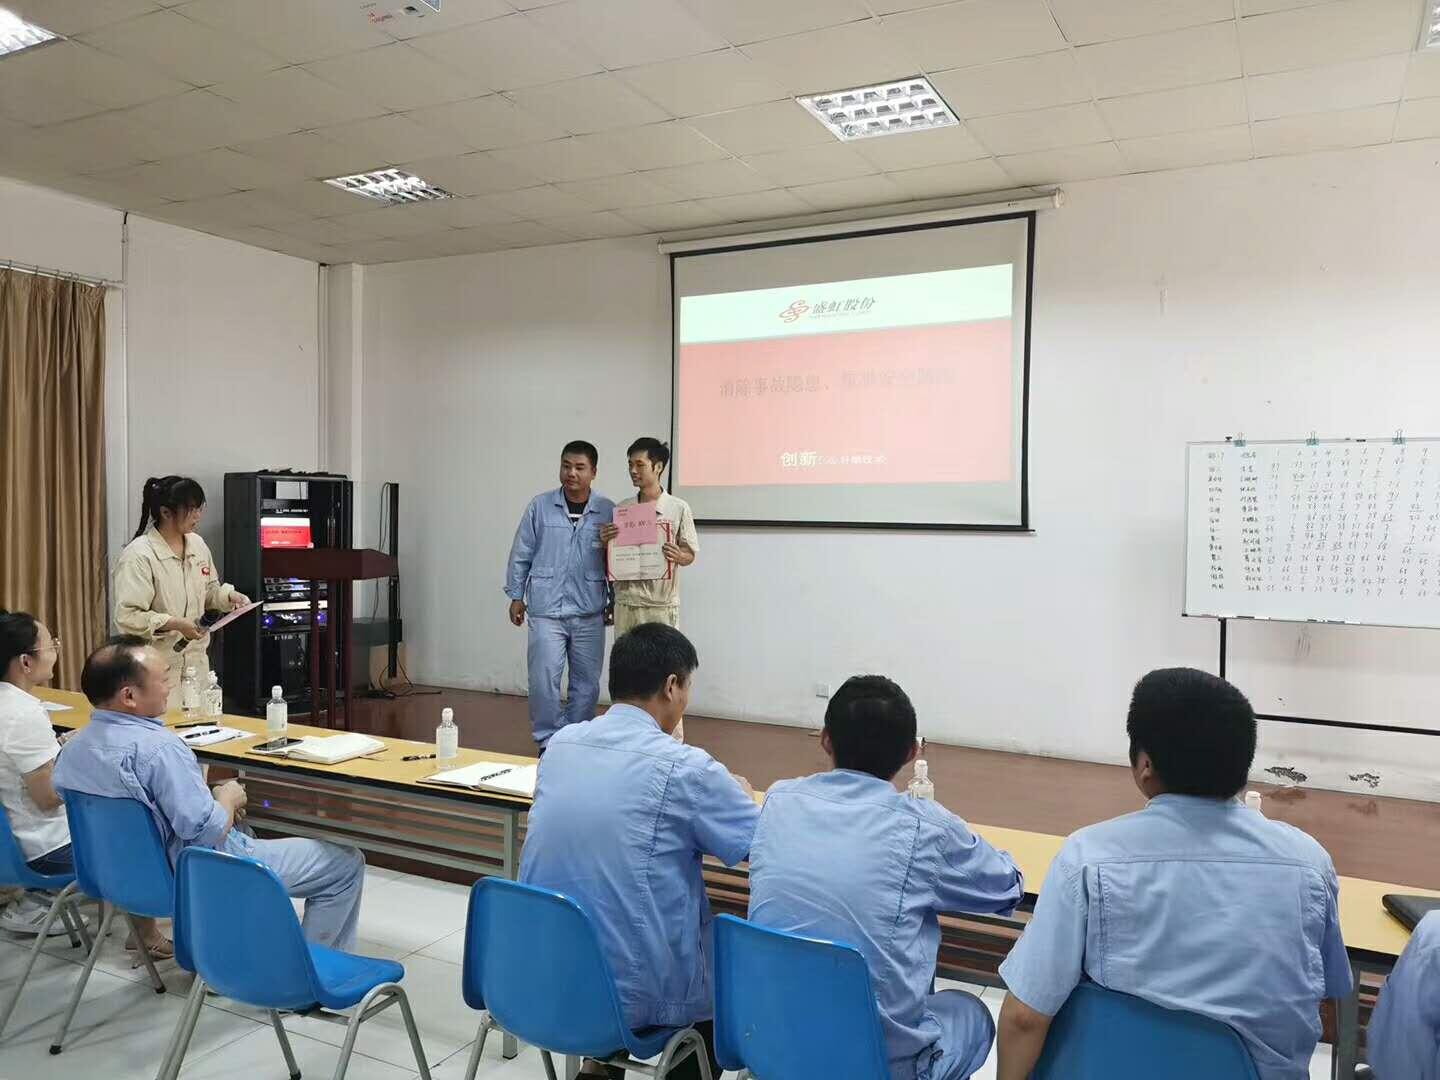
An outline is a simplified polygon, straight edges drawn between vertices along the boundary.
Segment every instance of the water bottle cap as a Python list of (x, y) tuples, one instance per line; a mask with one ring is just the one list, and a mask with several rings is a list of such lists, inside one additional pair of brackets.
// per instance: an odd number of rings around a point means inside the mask
[(272, 687), (271, 701), (278, 701), (283, 700), (283, 691), (281, 686), (277, 685)]
[(193, 678), (196, 674), (196, 668), (191, 665), (187, 665), (185, 669), (185, 676)]
[(453, 722), (453, 709), (449, 707), (442, 708), (442, 722), (447, 723)]
[(917, 758), (914, 764), (914, 773), (917, 779), (928, 779), (928, 762), (922, 758)]
[(211, 669), (208, 674), (208, 681), (212, 684), (218, 684), (218, 673)]

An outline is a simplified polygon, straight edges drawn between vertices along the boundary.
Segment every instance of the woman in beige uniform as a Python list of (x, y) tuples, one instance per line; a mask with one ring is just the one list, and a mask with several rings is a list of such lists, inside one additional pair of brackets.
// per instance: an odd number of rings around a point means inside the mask
[[(145, 481), (140, 524), (134, 539), (122, 551), (114, 574), (115, 624), (122, 633), (135, 634), (152, 641), (169, 664), (170, 710), (180, 707), (180, 683), (185, 667), (194, 667), (202, 691), (208, 679), (208, 635), (199, 624), (206, 611), (226, 611), (249, 604), (248, 598), (220, 580), (207, 545), (197, 532), (205, 504), (205, 494), (200, 484), (191, 478), (169, 476)], [(188, 642), (182, 653), (173, 649), (181, 640)]]

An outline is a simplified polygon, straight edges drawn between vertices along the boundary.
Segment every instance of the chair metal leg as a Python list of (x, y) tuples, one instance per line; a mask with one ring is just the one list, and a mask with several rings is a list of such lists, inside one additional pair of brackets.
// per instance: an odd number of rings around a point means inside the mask
[(124, 916), (136, 945), (137, 952), (150, 976), (152, 984), (157, 994), (162, 994), (166, 993), (166, 987), (155, 966), (154, 961), (145, 945), (136, 920), (131, 913), (125, 911)]
[(78, 896), (72, 896), (67, 900), (67, 905), (70, 910), (84, 949), (87, 954), (93, 945), (87, 922), (78, 902)]
[(63, 913), (76, 886), (71, 882), (54, 900), (43, 924), (29, 952), (26, 964), (13, 991), (0, 1016), (0, 1034), (3, 1032), (17, 1004), (26, 982), (48, 937), (50, 929), (57, 915)]
[(703, 1040), (693, 1028), (679, 1032), (670, 1039), (655, 1067), (653, 1075), (656, 1080), (662, 1080), (669, 1075), (672, 1068), (682, 1062), (692, 1053), (697, 1057), (701, 1080), (712, 1080), (708, 1059)]
[(68, 939), (72, 948), (80, 948), (82, 943), (74, 920), (68, 904), (64, 903), (57, 899), (52, 906), (58, 910), (59, 917), (64, 925)]
[(558, 1080), (555, 1070), (553, 1060), (549, 1051), (541, 1050), (540, 1054), (547, 1078), (547, 1080)]
[(417, 1064), (420, 1080), (431, 1080), (431, 1076), (421, 1040), (406, 993), (403, 988), (395, 985), (394, 992), (398, 1002)]
[[(332, 1080), (343, 1080), (353, 1051), (360, 1024), (370, 1016), (383, 1010), (393, 1003), (399, 1002), (422, 1080), (430, 1080), (430, 1074), (407, 998), (397, 983), (383, 983), (371, 989), (354, 1009), (347, 1026), (346, 1035)], [(391, 999), (376, 1007), (375, 1003), (382, 998)]]
[(519, 1043), (515, 1036), (508, 1032), (500, 1028), (502, 1036), (502, 1058), (505, 1060), (512, 1060), (518, 1056), (519, 1052)]
[(203, 1006), (205, 991), (205, 981), (197, 974), (193, 982), (168, 1046), (157, 1073), (157, 1080), (174, 1080), (178, 1075)]
[(56, 1035), (49, 1049), (50, 1054), (57, 1055), (62, 1051), (63, 1043), (96, 962), (115, 912), (113, 905), (105, 904), (99, 932), (76, 984), (70, 1001)]
[(301, 1072), (295, 1060), (290, 1042), (278, 1011), (271, 1009), (268, 1014), (278, 1039), (289, 1073), (290, 1080), (301, 1080)]
[(474, 1080), (489, 1032), (492, 1026), (492, 1020), (488, 1011), (482, 1014), (473, 1049), (468, 1062), (464, 1080)]

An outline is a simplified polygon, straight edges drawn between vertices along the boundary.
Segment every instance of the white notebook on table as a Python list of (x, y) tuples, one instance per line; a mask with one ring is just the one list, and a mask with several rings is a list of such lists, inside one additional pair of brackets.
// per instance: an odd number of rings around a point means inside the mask
[(481, 761), (465, 767), (438, 772), (424, 778), (422, 782), (529, 797), (533, 797), (538, 769), (536, 765), (520, 765), (489, 761)]
[(283, 757), (307, 762), (331, 765), (376, 753), (384, 749), (386, 744), (377, 739), (359, 733), (347, 733), (330, 736), (308, 736), (293, 745), (277, 750), (267, 750), (259, 746), (252, 748), (251, 753), (277, 757)]

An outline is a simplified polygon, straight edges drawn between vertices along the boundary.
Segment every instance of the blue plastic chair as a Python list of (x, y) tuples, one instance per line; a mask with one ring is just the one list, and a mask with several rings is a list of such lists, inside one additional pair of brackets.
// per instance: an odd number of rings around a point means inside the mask
[(165, 848), (149, 809), (135, 800), (103, 797), (67, 790), (65, 800), (78, 886), (83, 893), (102, 902), (103, 913), (98, 931), (49, 1053), (59, 1054), (117, 909), (123, 913), (137, 942), (137, 952), (146, 967), (157, 995), (167, 990), (147, 949), (139, 946), (142, 938), (133, 917), (170, 918), (173, 912), (173, 876)]
[(79, 908), (76, 880), (74, 874), (40, 875), (29, 867), (13, 833), (7, 811), (0, 805), (0, 886), (16, 886), (31, 890), (57, 891), (29, 954), (23, 970), (0, 1015), (0, 1035), (8, 1024), (30, 974), (57, 917), (62, 920), (73, 946), (84, 946), (88, 954), (92, 944), (84, 918)]
[(1152, 1080), (1161, 1061), (1166, 1080), (1258, 1080), (1250, 1054), (1238, 1034), (1226, 1024), (1191, 1013), (1168, 1009), (1136, 997), (1110, 990), (1088, 981), (1077, 986), (1052, 1022), (1040, 1060), (1032, 1073), (1032, 1080)]
[(715, 1033), (717, 1057), (722, 1068), (772, 1080), (805, 1080), (821, 1076), (838, 1080), (890, 1080), (885, 1040), (869, 970), (861, 953), (848, 945), (781, 932), (724, 914), (715, 920)]
[[(407, 996), (399, 984), (406, 972), (398, 962), (361, 956), (307, 942), (286, 890), (274, 872), (259, 861), (203, 848), (188, 848), (179, 856), (174, 930), (177, 953), (197, 974), (157, 1076), (159, 1080), (174, 1080), (180, 1069), (203, 1004), (206, 987), (236, 1001), (267, 1010), (292, 1079), (299, 1080), (300, 1074), (279, 1011), (305, 1012), (321, 1019), (346, 1023), (347, 1031), (333, 1077), (343, 1080), (362, 1023), (398, 1002), (421, 1078), (429, 1080), (429, 1068)], [(348, 1018), (324, 1011), (352, 1009)]]
[[(470, 893), (461, 991), (468, 1006), (484, 1013), (467, 1069), (466, 1080), (474, 1079), (489, 1030), (500, 1029), (538, 1047), (549, 1080), (556, 1080), (552, 1053), (591, 1058), (643, 1075), (663, 1078), (692, 1053), (698, 1056), (702, 1080), (712, 1080), (704, 1042), (693, 1027), (631, 1030), (624, 1018), (615, 983), (591, 919), (570, 896), (490, 876), (477, 882)], [(659, 1056), (653, 1067), (641, 1060)]]

